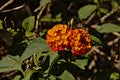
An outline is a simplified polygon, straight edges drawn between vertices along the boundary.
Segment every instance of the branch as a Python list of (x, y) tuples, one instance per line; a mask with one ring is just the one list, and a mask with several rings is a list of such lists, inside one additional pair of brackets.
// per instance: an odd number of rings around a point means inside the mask
[(116, 8), (118, 9), (113, 9), (108, 13), (101, 18), (100, 21), (101, 23), (105, 22), (105, 19), (112, 15), (114, 13), (119, 9), (120, 9), (120, 7)]
[(23, 5), (10, 9), (1, 11), (2, 13), (9, 12), (21, 9), (26, 6), (25, 5), (24, 3)]
[(15, 1), (13, 0), (9, 0), (9, 1), (5, 3), (1, 8), (0, 6), (0, 11), (1, 11), (6, 7)]
[(119, 42), (119, 38), (120, 40), (119, 36), (118, 38), (115, 38), (115, 39), (108, 42), (107, 45), (110, 46), (111, 46), (116, 43)]
[(46, 7), (47, 5), (48, 4), (44, 5), (38, 14), (37, 17), (35, 25), (35, 29), (37, 30), (39, 22), (40, 16), (41, 18), (42, 13)]
[(96, 13), (94, 13), (96, 12), (92, 13), (90, 17), (85, 21), (84, 20), (84, 24), (87, 24), (95, 17)]

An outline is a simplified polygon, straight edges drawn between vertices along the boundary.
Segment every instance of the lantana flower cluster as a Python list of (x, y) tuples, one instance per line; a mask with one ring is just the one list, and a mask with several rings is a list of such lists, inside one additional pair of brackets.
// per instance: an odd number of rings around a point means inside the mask
[(90, 50), (91, 46), (91, 40), (89, 35), (87, 31), (86, 30), (81, 28), (82, 29), (77, 29), (73, 30), (68, 27), (67, 25), (63, 24), (58, 24), (54, 26), (53, 27), (53, 28), (48, 30), (46, 38), (46, 41), (52, 51), (62, 51), (66, 49), (71, 51), (73, 53), (71, 54), (78, 55), (83, 55), (85, 54)]

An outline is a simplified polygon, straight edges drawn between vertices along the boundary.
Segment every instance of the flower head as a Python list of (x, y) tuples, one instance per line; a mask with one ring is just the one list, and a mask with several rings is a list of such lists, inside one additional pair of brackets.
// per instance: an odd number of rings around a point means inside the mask
[(73, 30), (72, 33), (73, 35), (71, 37), (71, 44), (70, 42), (72, 49), (71, 48), (72, 54), (77, 55), (84, 55), (85, 54), (90, 50), (91, 46), (91, 40), (89, 35), (87, 31), (83, 29), (75, 29), (77, 30)]
[(52, 51), (61, 51), (67, 49), (72, 52), (73, 55), (82, 55), (86, 54), (90, 49), (91, 47), (91, 41), (90, 36), (86, 30), (81, 28), (82, 29), (79, 29), (71, 30), (67, 25), (63, 24), (58, 24), (54, 26), (53, 27), (53, 28), (48, 30), (46, 38), (46, 41)]
[(69, 34), (68, 34), (70, 29), (67, 25), (61, 24), (57, 24), (59, 25), (56, 25), (51, 29), (48, 30), (46, 38), (46, 42), (47, 42), (49, 46), (52, 51), (60, 51), (65, 49), (68, 45), (68, 39), (67, 41)]

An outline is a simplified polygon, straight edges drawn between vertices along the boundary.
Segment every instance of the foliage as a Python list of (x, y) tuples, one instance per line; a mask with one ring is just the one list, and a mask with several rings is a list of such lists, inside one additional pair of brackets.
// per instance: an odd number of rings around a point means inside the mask
[(19, 56), (11, 56), (9, 55), (5, 57), (0, 61), (0, 66), (1, 64), (0, 68), (0, 72), (2, 72), (6, 71), (7, 73), (7, 71), (18, 70), (23, 70), (21, 68), (22, 62), (20, 60)]
[(85, 19), (89, 17), (92, 12), (96, 10), (97, 6), (95, 5), (87, 5), (81, 8), (80, 9), (79, 11), (78, 9), (79, 18), (81, 19)]
[(101, 33), (107, 33), (116, 32), (120, 32), (120, 28), (119, 25), (114, 24), (110, 23), (106, 23), (104, 24), (103, 24), (99, 27), (101, 28), (96, 29)]
[[(4, 1), (0, 1), (0, 59), (0, 80), (8, 79), (9, 80), (89, 80), (87, 79), (96, 80), (120, 80), (120, 45), (119, 41), (120, 33), (120, 20), (119, 16), (120, 12), (119, 13), (120, 8), (119, 7), (120, 1), (118, 0), (72, 0), (38, 0), (22, 1), (20, 0), (21, 4), (20, 2), (19, 6), (17, 1), (12, 2), (6, 5)], [(88, 39), (89, 43), (93, 46), (89, 52), (84, 50), (89, 46), (85, 46)], [(71, 49), (77, 50), (76, 49), (83, 49), (78, 51), (78, 54), (84, 53), (84, 55), (78, 55), (72, 53)], [(51, 52), (51, 45), (56, 50)], [(54, 26), (60, 24), (62, 24), (55, 29)], [(88, 36), (89, 32), (91, 40), (89, 42)], [(58, 47), (60, 47), (60, 49), (55, 48), (56, 42)], [(65, 24), (69, 29), (65, 31), (65, 27)], [(66, 45), (65, 41), (72, 44)], [(57, 36), (52, 35), (57, 33)], [(68, 37), (65, 39), (65, 35)], [(61, 48), (61, 44), (62, 46), (62, 51)], [(63, 34), (64, 30), (65, 34)], [(6, 43), (12, 44), (10, 45)], [(86, 32), (83, 34), (81, 33)], [(87, 35), (84, 34), (87, 33)]]

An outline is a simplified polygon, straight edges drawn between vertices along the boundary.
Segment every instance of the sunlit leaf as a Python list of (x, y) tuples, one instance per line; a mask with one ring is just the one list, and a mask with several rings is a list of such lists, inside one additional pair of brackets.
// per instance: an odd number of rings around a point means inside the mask
[(26, 37), (34, 36), (35, 34), (31, 32), (26, 31), (25, 34)]
[(26, 31), (30, 32), (34, 27), (35, 17), (34, 16), (30, 16), (30, 17), (24, 19), (23, 23), (22, 21), (22, 26)]
[(99, 0), (94, 0), (94, 2), (98, 4), (99, 2)]
[(38, 52), (49, 51), (49, 49), (48, 45), (47, 45), (45, 40), (41, 38), (35, 38), (37, 39), (32, 39), (34, 40), (30, 41), (30, 45), (29, 43), (28, 45), (21, 57), (22, 62), (23, 61), (33, 55), (33, 54)]
[(72, 74), (65, 70), (63, 74), (59, 77), (60, 79), (61, 80), (75, 80)]
[(111, 80), (119, 80), (120, 78), (120, 76), (119, 78), (120, 74), (116, 72), (113, 72), (110, 77)]
[(104, 8), (100, 8), (100, 12), (105, 14), (109, 11), (108, 10)]
[(114, 0), (115, 1), (111, 1), (112, 6), (115, 10), (116, 9), (119, 7), (119, 2), (118, 2)]
[(120, 26), (115, 24), (109, 23), (104, 23), (106, 24), (102, 24), (97, 30), (98, 32), (103, 33), (109, 33), (116, 32), (120, 32)]
[(12, 80), (20, 80), (21, 79), (21, 75), (16, 75), (14, 79)]
[(47, 0), (40, 0), (40, 9), (45, 5), (47, 4)]
[(42, 21), (50, 22), (48, 21), (53, 22), (60, 22), (62, 20), (61, 15), (62, 14), (58, 14), (55, 18), (52, 18), (49, 14), (44, 16), (39, 20)]
[(21, 70), (19, 71), (23, 70), (21, 68), (22, 63), (19, 56), (15, 56), (7, 55), (7, 56), (2, 58), (2, 60), (0, 60), (0, 72), (3, 72), (15, 70)]
[(12, 35), (13, 36), (14, 36), (18, 33), (17, 32), (15, 29), (11, 29), (10, 32)]
[(91, 14), (92, 12), (96, 10), (97, 6), (95, 5), (87, 5), (83, 7), (78, 10), (79, 17), (81, 20), (84, 19), (88, 18)]

